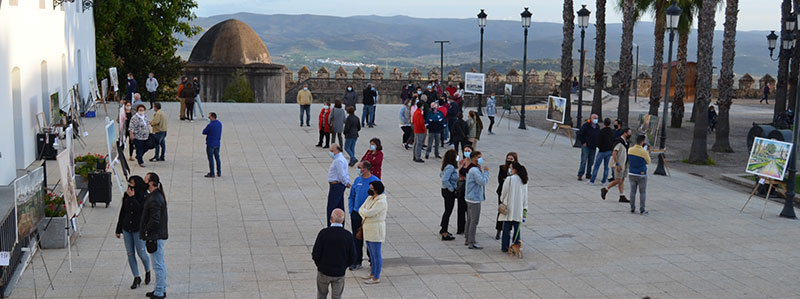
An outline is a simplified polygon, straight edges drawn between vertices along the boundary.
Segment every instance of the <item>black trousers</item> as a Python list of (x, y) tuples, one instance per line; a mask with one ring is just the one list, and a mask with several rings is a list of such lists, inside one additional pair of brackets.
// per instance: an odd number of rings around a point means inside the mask
[(413, 140), (413, 127), (411, 126), (403, 126), (401, 128), (403, 132), (402, 139), (402, 143), (407, 144), (411, 143)]
[(490, 123), (488, 129), (489, 132), (492, 132), (493, 125), (495, 124), (495, 118), (496, 117), (492, 116), (487, 117), (490, 119)]
[(444, 200), (444, 212), (442, 216), (440, 234), (448, 232), (449, 221), (454, 207), (456, 196), (455, 190), (452, 192), (445, 188), (440, 190)]
[(344, 183), (338, 183), (336, 184), (329, 184), (329, 190), (326, 211), (327, 209), (327, 226), (330, 226), (330, 218), (331, 214), (334, 209), (339, 208), (344, 211), (344, 192), (346, 188)]
[[(354, 237), (353, 238), (354, 242), (356, 255), (355, 254), (354, 265), (361, 265), (363, 258), (363, 243), (365, 242)], [(362, 218), (358, 212), (351, 212), (351, 231), (356, 232), (358, 231), (362, 224)]]
[(457, 234), (463, 234), (465, 230), (467, 209), (467, 204), (465, 200), (465, 190), (464, 181), (458, 181), (458, 187), (456, 191), (457, 201), (458, 204), (457, 209)]
[(185, 104), (186, 106), (186, 118), (189, 120), (193, 120), (194, 110), (193, 110), (195, 102), (194, 104), (193, 100), (191, 103), (187, 101)]
[[(496, 221), (496, 225), (495, 227), (497, 231), (502, 231), (503, 229), (504, 221), (500, 221), (498, 220)], [(498, 193), (498, 206), (501, 202), (500, 196)], [(499, 216), (500, 214), (498, 210), (497, 214), (497, 218), (495, 219), (499, 219)]]
[(462, 154), (466, 145), (466, 141), (464, 140), (452, 140), (452, 137), (451, 140), (452, 145), (453, 143), (454, 148), (457, 152), (458, 154), (459, 146)]
[(324, 137), (325, 141), (324, 147), (329, 147), (330, 141), (330, 134), (325, 132), (324, 133), (324, 129), (320, 129), (322, 130), (319, 130), (319, 140), (318, 145), (323, 145), (323, 139)]
[(155, 103), (156, 99), (156, 92), (148, 92), (149, 95), (150, 109), (153, 109), (153, 104)]

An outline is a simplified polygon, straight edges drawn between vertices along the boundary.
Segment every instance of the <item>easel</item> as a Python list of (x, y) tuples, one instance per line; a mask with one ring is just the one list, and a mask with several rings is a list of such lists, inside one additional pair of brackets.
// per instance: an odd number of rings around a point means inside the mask
[[(500, 122), (504, 119), (504, 115), (508, 112), (510, 116), (512, 109), (521, 119), (521, 116), (519, 112), (515, 107), (511, 105), (507, 102), (503, 107), (504, 107), (503, 111), (497, 123), (499, 127)], [(507, 129), (510, 130), (510, 121), (511, 120), (507, 121)]]
[(570, 142), (571, 143), (572, 143), (571, 128), (571, 126), (562, 124), (559, 124), (554, 122), (552, 127), (551, 128), (543, 141), (540, 145), (540, 146), (544, 146), (548, 139), (551, 134), (554, 136), (551, 145), (551, 149), (552, 149), (559, 132), (564, 132), (564, 136), (565, 135), (569, 138)]
[(663, 163), (666, 173), (667, 176), (671, 176), (671, 174), (665, 158), (666, 153), (666, 149), (653, 149), (649, 152), (652, 154), (658, 154), (658, 159), (662, 160), (661, 163)]
[(740, 210), (741, 214), (751, 199), (755, 194), (759, 186), (763, 184), (768, 184), (769, 186), (765, 199), (764, 205), (762, 209), (761, 217), (759, 218), (763, 219), (766, 207), (769, 200), (770, 194), (774, 187), (778, 192), (781, 192), (776, 189), (781, 188), (783, 191), (784, 196), (786, 192), (786, 185), (783, 181), (776, 180), (769, 178), (760, 178), (747, 200), (742, 208)]

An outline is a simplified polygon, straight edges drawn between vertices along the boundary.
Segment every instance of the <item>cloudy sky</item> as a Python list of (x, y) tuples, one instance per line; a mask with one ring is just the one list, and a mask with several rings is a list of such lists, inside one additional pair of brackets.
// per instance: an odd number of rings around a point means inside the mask
[[(561, 22), (562, 1), (554, 0), (525, 1), (517, 0), (406, 0), (402, 1), (380, 0), (303, 0), (301, 6), (297, 0), (197, 0), (199, 6), (196, 13), (202, 17), (240, 12), (248, 12), (266, 14), (308, 14), (342, 16), (365, 15), (379, 15), (383, 16), (402, 15), (423, 18), (474, 18), (481, 8), (485, 8), (489, 19), (518, 20), (524, 6), (530, 6), (535, 22)], [(741, 0), (739, 4), (738, 30), (773, 30), (780, 27), (780, 0)], [(607, 23), (621, 23), (621, 14), (613, 7), (618, 0), (607, 0), (609, 7), (607, 14)], [(717, 16), (717, 29), (721, 31), (724, 20), (724, 7), (720, 7)], [(595, 1), (575, 1), (576, 11), (584, 2), (591, 11), (595, 11)], [(651, 20), (648, 15), (644, 20)]]

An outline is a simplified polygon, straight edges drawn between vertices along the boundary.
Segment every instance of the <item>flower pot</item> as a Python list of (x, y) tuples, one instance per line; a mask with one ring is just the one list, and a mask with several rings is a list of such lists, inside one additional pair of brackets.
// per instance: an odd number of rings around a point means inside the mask
[(66, 229), (69, 221), (65, 215), (60, 217), (46, 217), (40, 222), (38, 226), (40, 237), (40, 244), (42, 248), (49, 249), (66, 248), (67, 244), (67, 238), (70, 237), (70, 230)]

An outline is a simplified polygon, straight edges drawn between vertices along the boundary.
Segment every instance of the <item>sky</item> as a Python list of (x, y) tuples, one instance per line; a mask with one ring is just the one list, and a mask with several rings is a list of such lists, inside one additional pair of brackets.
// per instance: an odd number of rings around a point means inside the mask
[[(534, 22), (548, 22), (561, 23), (562, 17), (563, 1), (555, 0), (524, 1), (518, 0), (406, 0), (402, 1), (386, 0), (303, 0), (300, 6), (298, 0), (195, 0), (199, 3), (196, 13), (200, 17), (241, 12), (267, 14), (308, 14), (338, 16), (344, 17), (358, 15), (376, 15), (385, 16), (404, 15), (421, 18), (475, 18), (482, 7), (488, 15), (487, 26), (490, 26), (491, 20), (520, 20), (520, 14), (525, 6), (530, 7)], [(759, 30), (777, 30), (780, 25), (780, 0), (740, 0), (737, 29), (742, 31)], [(621, 14), (615, 7), (617, 0), (607, 0), (606, 23), (621, 23)], [(724, 6), (717, 8), (716, 29), (722, 31), (724, 19)], [(580, 4), (587, 4), (587, 8), (594, 13), (596, 1), (574, 1), (575, 10), (580, 9)], [(641, 20), (650, 22), (653, 18), (648, 15)], [(594, 24), (595, 18), (593, 13), (590, 22)]]

